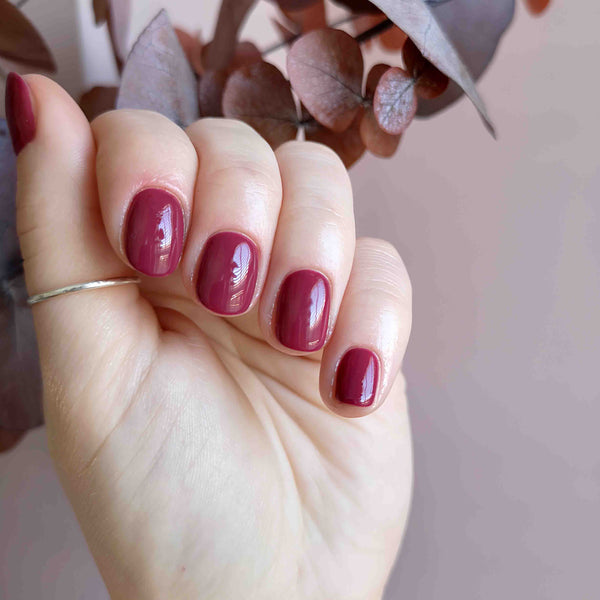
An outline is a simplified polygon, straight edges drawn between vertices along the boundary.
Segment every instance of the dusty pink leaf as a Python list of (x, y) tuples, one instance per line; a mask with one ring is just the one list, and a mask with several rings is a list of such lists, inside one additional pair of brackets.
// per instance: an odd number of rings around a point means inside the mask
[(35, 68), (53, 72), (57, 69), (51, 52), (43, 39), (35, 27), (19, 9), (7, 0), (0, 0), (0, 57), (4, 58)]
[(288, 54), (287, 61), (288, 74), (293, 88), (309, 112), (324, 126), (336, 132), (345, 131), (353, 121), (362, 103), (363, 58), (360, 47), (353, 37), (342, 31), (333, 29), (324, 29), (311, 32), (299, 38), (293, 45)]
[(215, 71), (211, 70), (205, 72), (202, 76), (199, 82), (198, 88), (199, 106), (200, 116), (205, 117), (223, 117), (222, 101), (223, 93), (228, 76), (227, 71), (223, 70)]
[(116, 108), (129, 108), (153, 110), (166, 116), (183, 127), (199, 118), (197, 80), (165, 12), (163, 9), (152, 21), (142, 33), (134, 45), (124, 68)]
[[(452, 0), (452, 2), (441, 2), (430, 5), (433, 13), (441, 28), (456, 49), (473, 78), (478, 79), (485, 71), (492, 59), (502, 36), (512, 21), (515, 9), (515, 0), (496, 0), (484, 2), (480, 0)], [(419, 102), (418, 114), (428, 116), (444, 108), (461, 97), (464, 93), (458, 84), (451, 82), (447, 91), (440, 97), (433, 100), (423, 100)]]
[(275, 148), (286, 141), (296, 138), (298, 126), (298, 119), (296, 106), (289, 83), (276, 67), (266, 62), (260, 62), (247, 65), (234, 72), (228, 79), (223, 96), (223, 110), (225, 117), (238, 119), (247, 123), (257, 131)]
[(26, 432), (21, 430), (13, 430), (0, 428), (0, 452), (5, 452), (17, 445)]
[(360, 136), (359, 128), (362, 115), (362, 111), (359, 111), (351, 125), (344, 132), (334, 132), (315, 121), (310, 121), (304, 126), (305, 140), (321, 143), (333, 149), (340, 157), (347, 169), (349, 168), (365, 153), (365, 146)]
[(401, 139), (401, 135), (391, 135), (383, 131), (379, 126), (372, 107), (368, 107), (365, 111), (360, 124), (360, 136), (367, 149), (376, 156), (383, 157), (391, 157), (396, 151)]
[(400, 135), (410, 125), (416, 113), (417, 105), (417, 99), (415, 91), (415, 81), (402, 68), (392, 67), (382, 75), (377, 86), (373, 102), (374, 114), (381, 129), (390, 135)]
[(423, 56), (411, 40), (408, 39), (403, 49), (403, 57), (408, 73), (416, 80), (415, 89), (417, 94), (420, 98), (433, 99), (438, 97), (445, 92), (449, 84), (449, 79), (446, 75), (442, 73)]
[(200, 75), (203, 71), (202, 58), (202, 53), (203, 45), (198, 35), (192, 35), (182, 29), (175, 27), (175, 33), (176, 33), (180, 44), (189, 62), (196, 74)]
[[(412, 39), (423, 55), (428, 60), (460, 86), (471, 100), (479, 112), (484, 122), (493, 135), (494, 129), (484, 104), (476, 89), (473, 79), (455, 47), (450, 41), (434, 17), (428, 4), (425, 0), (373, 0), (373, 4), (377, 6), (399, 27)], [(450, 5), (449, 10), (453, 9), (454, 2), (446, 3)]]
[(118, 87), (112, 87), (96, 86), (91, 89), (80, 97), (79, 104), (87, 118), (91, 121), (99, 115), (115, 108), (118, 91)]
[(237, 44), (238, 34), (240, 29), (256, 0), (222, 0), (214, 36), (212, 41), (205, 48), (203, 54), (203, 64), (206, 69), (217, 70), (228, 67), (234, 56)]

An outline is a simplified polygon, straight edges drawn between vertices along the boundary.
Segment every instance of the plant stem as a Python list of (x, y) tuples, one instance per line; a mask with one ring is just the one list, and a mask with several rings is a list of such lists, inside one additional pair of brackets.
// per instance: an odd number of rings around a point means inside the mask
[[(282, 48), (298, 39), (303, 34), (299, 33), (290, 38), (289, 40), (285, 40), (274, 45), (269, 47), (262, 51), (262, 55), (264, 56)], [(351, 22), (358, 18), (360, 15), (356, 14), (352, 14), (339, 20), (327, 25), (328, 27), (332, 28), (336, 28), (349, 22)]]
[(355, 37), (355, 40), (359, 43), (363, 43), (380, 34), (391, 28), (395, 24), (389, 19), (387, 19), (363, 32)]

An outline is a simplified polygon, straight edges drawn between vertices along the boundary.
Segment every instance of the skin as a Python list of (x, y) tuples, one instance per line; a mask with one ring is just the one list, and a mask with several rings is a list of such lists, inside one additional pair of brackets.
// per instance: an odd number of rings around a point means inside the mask
[[(156, 113), (115, 110), (89, 124), (73, 100), (53, 82), (40, 76), (27, 76), (36, 122), (35, 137), (18, 155), (18, 225), (29, 293), (34, 294), (74, 283), (135, 274), (124, 253), (124, 219), (134, 194), (150, 185), (172, 191), (184, 209), (186, 228), (184, 254), (176, 272), (164, 278), (143, 277), (142, 284), (64, 295), (33, 306), (45, 388), (44, 403), (50, 449), (61, 479), (112, 599), (380, 600), (405, 529), (412, 482), (412, 454), (404, 384), (400, 369), (411, 325), (411, 287), (404, 265), (392, 245), (377, 239), (355, 240), (351, 186), (339, 157), (318, 143), (290, 142), (274, 152), (249, 126), (224, 119), (199, 121), (184, 131)], [(260, 249), (257, 291), (246, 315), (225, 319), (206, 310), (195, 297), (195, 275), (204, 243), (216, 231), (237, 231), (250, 236)], [(274, 335), (273, 311), (279, 287), (286, 274), (301, 268), (315, 269), (327, 276), (332, 288), (328, 341), (323, 350), (304, 355), (282, 347)], [(380, 377), (375, 404), (367, 408), (338, 403), (333, 394), (336, 367), (345, 351), (353, 347), (369, 348), (380, 358)]]

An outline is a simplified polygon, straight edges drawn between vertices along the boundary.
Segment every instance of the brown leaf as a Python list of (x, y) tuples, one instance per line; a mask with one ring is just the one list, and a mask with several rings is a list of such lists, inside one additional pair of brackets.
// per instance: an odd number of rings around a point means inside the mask
[(287, 11), (297, 11), (302, 10), (323, 0), (275, 0), (280, 9), (284, 12)]
[[(386, 16), (379, 12), (380, 13), (368, 14), (361, 14), (352, 20), (352, 28), (356, 36), (359, 35), (367, 31), (386, 20)], [(371, 47), (377, 37), (376, 37), (363, 41), (361, 45), (365, 49)]]
[(378, 40), (385, 49), (391, 51), (397, 51), (402, 49), (407, 39), (407, 34), (395, 25), (378, 36)]
[(379, 8), (372, 3), (368, 0), (334, 0), (334, 2), (343, 6), (350, 10), (351, 12), (356, 13), (370, 14), (380, 12)]
[(90, 122), (96, 117), (103, 113), (115, 108), (118, 91), (117, 87), (111, 87), (97, 86), (90, 89), (80, 97), (79, 105)]
[(317, 1), (297, 10), (282, 10), (287, 19), (298, 28), (299, 33), (307, 33), (310, 31), (327, 27), (326, 13), (324, 0), (317, 0)]
[(363, 59), (360, 47), (353, 37), (342, 31), (333, 29), (324, 29), (311, 32), (299, 38), (293, 45), (288, 54), (287, 61), (288, 74), (293, 88), (310, 113), (322, 124), (333, 131), (340, 132), (348, 128), (355, 118), (362, 103), (362, 91)]
[(437, 68), (424, 58), (416, 46), (411, 40), (408, 39), (403, 49), (403, 58), (408, 72), (416, 81), (415, 88), (417, 95), (422, 98), (429, 99), (433, 99), (438, 97), (445, 92), (449, 84), (449, 80), (447, 76), (439, 71)]
[(93, 9), (95, 21), (95, 25), (100, 25), (106, 22), (108, 15), (108, 0), (93, 0)]
[(415, 117), (417, 106), (417, 99), (415, 91), (415, 81), (402, 69), (394, 67), (385, 72), (379, 80), (373, 102), (375, 116), (380, 127), (388, 134), (395, 135), (402, 134)]
[(279, 21), (276, 19), (271, 19), (273, 24), (274, 24), (281, 36), (282, 41), (287, 44), (291, 44), (296, 38), (298, 34), (295, 33)]
[(284, 142), (297, 138), (298, 119), (296, 106), (289, 83), (276, 67), (266, 62), (261, 62), (247, 65), (234, 72), (228, 79), (223, 96), (223, 112), (226, 117), (238, 119), (247, 123), (262, 135), (274, 149)]
[(425, 0), (373, 0), (373, 4), (377, 6), (399, 27), (411, 38), (424, 56), (441, 71), (455, 81), (465, 92), (478, 110), (490, 132), (494, 135), (494, 129), (483, 102), (477, 91), (473, 80), (457, 51), (438, 24)]
[(374, 114), (373, 107), (368, 107), (365, 111), (360, 123), (360, 136), (367, 149), (376, 156), (383, 157), (391, 157), (396, 151), (401, 139), (401, 135), (391, 135), (383, 131), (380, 127)]
[(389, 65), (380, 63), (374, 65), (370, 70), (367, 77), (366, 81), (365, 90), (365, 97), (370, 100), (372, 100), (375, 94), (376, 89), (380, 79), (384, 73), (391, 68)]
[(0, 452), (5, 452), (17, 445), (26, 432), (21, 430), (13, 430), (0, 428)]
[(525, 0), (525, 4), (530, 12), (535, 15), (539, 15), (543, 13), (548, 7), (550, 3), (550, 0)]
[(205, 72), (201, 78), (198, 86), (199, 108), (200, 116), (205, 117), (223, 117), (222, 102), (223, 92), (229, 75), (226, 70), (219, 70), (217, 71), (211, 70)]
[(7, 59), (35, 68), (52, 72), (56, 72), (56, 65), (51, 52), (43, 39), (35, 27), (19, 9), (7, 0), (0, 0), (0, 56)]
[(205, 48), (203, 54), (203, 64), (206, 69), (217, 70), (225, 68), (229, 65), (234, 56), (237, 43), (238, 33), (246, 17), (256, 0), (222, 0), (214, 36), (212, 41)]
[(229, 67), (229, 71), (232, 72), (241, 67), (250, 64), (263, 61), (261, 53), (253, 43), (248, 41), (242, 41), (237, 44), (235, 53)]
[(125, 66), (117, 100), (117, 108), (129, 108), (153, 110), (161, 113), (180, 125), (185, 126), (197, 119), (199, 115), (197, 81), (165, 12), (163, 9), (152, 21), (142, 33), (134, 45)]
[(201, 75), (203, 71), (202, 58), (202, 53), (203, 45), (198, 35), (192, 35), (182, 29), (175, 27), (174, 29), (180, 44), (190, 64), (197, 75)]
[(321, 125), (317, 122), (313, 121), (305, 125), (305, 140), (316, 142), (326, 145), (335, 151), (341, 158), (346, 168), (350, 168), (365, 152), (365, 146), (360, 136), (359, 130), (360, 122), (362, 115), (360, 111), (350, 126), (344, 132), (334, 132)]

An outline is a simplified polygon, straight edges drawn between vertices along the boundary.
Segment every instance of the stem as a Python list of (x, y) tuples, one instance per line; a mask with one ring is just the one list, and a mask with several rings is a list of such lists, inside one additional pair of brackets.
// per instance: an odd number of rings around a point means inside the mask
[[(298, 33), (288, 40), (285, 40), (274, 45), (269, 47), (262, 51), (262, 55), (264, 56), (282, 48), (298, 39), (304, 33)], [(340, 26), (353, 21), (361, 15), (356, 14), (352, 14), (339, 20), (327, 25), (327, 27), (336, 28)]]
[(359, 44), (365, 42), (391, 28), (395, 24), (389, 19), (387, 19), (363, 32), (355, 37), (355, 39)]

